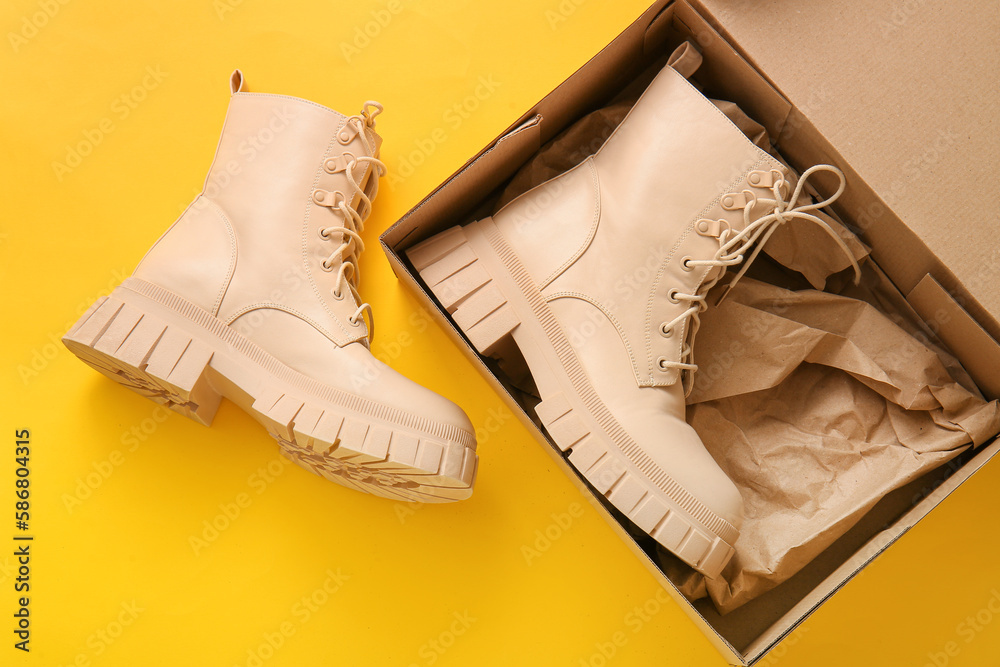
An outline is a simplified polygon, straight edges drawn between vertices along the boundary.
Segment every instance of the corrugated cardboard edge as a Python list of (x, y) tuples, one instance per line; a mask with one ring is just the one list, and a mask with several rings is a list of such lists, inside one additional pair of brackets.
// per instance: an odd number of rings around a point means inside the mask
[(851, 557), (827, 577), (807, 596), (791, 609), (757, 640), (747, 648), (746, 655), (750, 665), (760, 660), (784, 638), (790, 634), (835, 593), (846, 585), (879, 555), (899, 539), (994, 457), (1000, 450), (1000, 440), (996, 440), (945, 480), (889, 528), (877, 534)]
[(1000, 398), (1000, 346), (979, 323), (974, 320), (968, 313), (935, 278), (928, 273), (909, 293), (906, 298), (931, 329), (955, 354), (960, 359), (975, 359), (976, 364), (966, 364), (966, 369), (985, 395), (991, 399)]
[(416, 230), (415, 219), (421, 216), (430, 217), (450, 209), (468, 207), (467, 196), (438, 197), (444, 188), (450, 187), (451, 191), (462, 194), (479, 193), (485, 187), (491, 190), (496, 186), (483, 185), (484, 180), (499, 180), (493, 172), (500, 166), (503, 173), (514, 170), (510, 165), (519, 165), (542, 146), (540, 138), (542, 115), (528, 113), (445, 180), (400, 219), (380, 235), (380, 243), (387, 254), (394, 257), (397, 249), (404, 245), (411, 245), (421, 239), (410, 236)]

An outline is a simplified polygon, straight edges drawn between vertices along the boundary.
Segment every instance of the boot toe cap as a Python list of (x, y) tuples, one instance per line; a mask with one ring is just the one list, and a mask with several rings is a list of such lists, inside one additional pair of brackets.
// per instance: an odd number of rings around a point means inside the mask
[(357, 341), (340, 347), (307, 322), (284, 311), (270, 310), (263, 326), (245, 328), (247, 337), (281, 362), (298, 372), (336, 390), (411, 415), (410, 422), (427, 424), (434, 432), (451, 432), (468, 446), (475, 446), (474, 428), (463, 410), (454, 403), (404, 376), (373, 356), (368, 347)]

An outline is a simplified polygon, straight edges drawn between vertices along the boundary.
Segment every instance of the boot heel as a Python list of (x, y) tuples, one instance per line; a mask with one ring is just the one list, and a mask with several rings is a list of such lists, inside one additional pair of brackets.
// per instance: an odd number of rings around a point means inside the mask
[(67, 348), (83, 361), (108, 377), (148, 398), (204, 425), (210, 425), (221, 401), (221, 394), (212, 387), (206, 375), (212, 351), (207, 345), (194, 339), (179, 328), (124, 302), (113, 294), (96, 301), (62, 339)]
[(488, 356), (519, 324), (519, 318), (490, 274), (488, 268), (469, 243), (464, 228), (456, 226), (421, 243), (405, 252), (426, 284), (480, 353)]

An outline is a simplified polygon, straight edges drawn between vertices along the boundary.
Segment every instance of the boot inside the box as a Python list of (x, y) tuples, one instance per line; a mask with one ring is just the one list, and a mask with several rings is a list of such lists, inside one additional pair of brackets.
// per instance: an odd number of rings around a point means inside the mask
[[(788, 629), (771, 627), (818, 587), (824, 580), (878, 533), (891, 526), (920, 500), (978, 453), (975, 449), (968, 449), (948, 463), (886, 495), (849, 530), (790, 579), (725, 615), (719, 613), (707, 597), (696, 601), (693, 606), (723, 638), (744, 653), (767, 632), (781, 634)], [(644, 88), (663, 64), (671, 50), (683, 41), (692, 37), (691, 27), (674, 18), (667, 12), (659, 17), (645, 44), (646, 62), (639, 75), (628, 81), (616, 93), (597, 104), (579, 108), (567, 125), (609, 102), (627, 90)], [(534, 409), (538, 399), (524, 361), (514, 344), (492, 350), (497, 359), (483, 359), (491, 371), (537, 425)], [(710, 98), (739, 99), (747, 95), (748, 86), (726, 80), (724, 69), (707, 67), (703, 76), (695, 75), (694, 80)], [(464, 218), (469, 222), (492, 214), (504, 191), (516, 175), (481, 199)], [(633, 527), (631, 532), (637, 544), (655, 564), (659, 557), (653, 540)], [(596, 491), (591, 491), (627, 530), (631, 525)], [(754, 271), (758, 274), (782, 270), (771, 263), (763, 263)], [(769, 129), (781, 126), (784, 119), (758, 118)], [(405, 253), (400, 252), (400, 258), (408, 264)], [(789, 281), (799, 280), (793, 276), (785, 275)], [(596, 90), (606, 83), (594, 83)], [(759, 104), (756, 108), (767, 108), (768, 104)], [(712, 56), (706, 49), (706, 60)], [(417, 273), (409, 266), (412, 276)]]

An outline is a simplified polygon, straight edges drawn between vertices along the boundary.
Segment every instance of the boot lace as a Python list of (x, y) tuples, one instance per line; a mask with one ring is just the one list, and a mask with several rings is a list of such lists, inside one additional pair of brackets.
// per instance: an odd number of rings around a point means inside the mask
[[(696, 267), (722, 267), (720, 271), (702, 283), (695, 294), (687, 294), (674, 289), (669, 292), (668, 299), (673, 303), (688, 303), (688, 308), (674, 319), (660, 324), (660, 334), (669, 337), (680, 326), (691, 320), (689, 336), (682, 349), (680, 362), (661, 357), (657, 362), (661, 369), (676, 368), (685, 373), (684, 380), (685, 395), (689, 395), (693, 387), (693, 373), (699, 369), (694, 362), (694, 343), (700, 324), (700, 314), (707, 309), (706, 297), (708, 293), (721, 279), (728, 267), (744, 263), (728, 285), (716, 305), (720, 303), (747, 271), (773, 233), (783, 224), (792, 219), (806, 220), (818, 225), (830, 235), (849, 259), (855, 274), (854, 283), (859, 283), (861, 275), (859, 264), (843, 239), (827, 222), (812, 213), (836, 201), (846, 188), (846, 179), (842, 171), (834, 166), (821, 164), (809, 168), (803, 173), (790, 197), (785, 197), (789, 184), (779, 170), (772, 170), (774, 181), (771, 187), (773, 199), (760, 198), (747, 189), (742, 193), (747, 201), (743, 208), (744, 228), (735, 233), (725, 220), (713, 221), (718, 226), (720, 248), (711, 259), (697, 259), (686, 257), (682, 260), (685, 270), (692, 270)], [(840, 181), (835, 193), (822, 201), (795, 206), (809, 177), (820, 170), (835, 173)], [(751, 222), (751, 210), (758, 205), (768, 207), (771, 211)], [(753, 251), (744, 262), (744, 253), (752, 247)]]
[[(332, 271), (339, 260), (333, 296), (338, 300), (343, 299), (349, 290), (356, 303), (360, 304), (348, 320), (352, 325), (358, 326), (367, 311), (368, 319), (368, 343), (372, 340), (374, 332), (374, 320), (370, 304), (362, 301), (358, 288), (359, 278), (358, 259), (366, 247), (360, 235), (364, 228), (364, 224), (372, 209), (372, 201), (378, 194), (378, 179), (387, 172), (385, 164), (377, 158), (364, 155), (359, 157), (345, 150), (345, 174), (350, 186), (350, 191), (358, 193), (360, 207), (364, 212), (364, 216), (351, 204), (345, 195), (338, 191), (327, 193), (330, 197), (318, 197), (315, 202), (340, 212), (344, 223), (320, 228), (319, 233), (322, 238), (330, 240), (333, 234), (339, 234), (342, 243), (320, 264), (325, 271)], [(361, 113), (348, 117), (338, 136), (342, 143), (349, 143), (352, 137), (345, 135), (344, 130), (351, 125), (358, 131), (370, 152), (374, 153), (374, 146), (369, 145), (364, 130), (375, 126), (374, 118), (384, 109), (377, 102), (366, 101)], [(355, 167), (366, 163), (376, 170), (375, 179), (370, 198), (364, 191), (354, 176)]]

